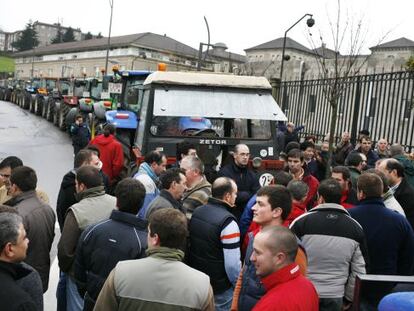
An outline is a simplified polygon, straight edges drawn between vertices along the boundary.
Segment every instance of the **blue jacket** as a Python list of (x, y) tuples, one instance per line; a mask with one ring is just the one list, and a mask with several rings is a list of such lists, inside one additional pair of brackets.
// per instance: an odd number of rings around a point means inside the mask
[(239, 225), (241, 237), (241, 241), (243, 241), (244, 237), (248, 230), (252, 221), (253, 215), (252, 207), (253, 207), (256, 202), (256, 198), (257, 196), (255, 193), (250, 199), (246, 205), (239, 221)]
[(109, 219), (90, 226), (83, 232), (79, 240), (75, 261), (75, 277), (80, 292), (85, 295), (85, 310), (92, 310), (99, 293), (106, 279), (109, 274), (119, 261), (144, 258), (147, 247), (147, 222), (129, 213), (113, 210)]
[[(360, 201), (357, 206), (348, 210), (351, 215), (363, 228), (366, 238), (370, 262), (369, 273), (373, 274), (394, 275), (412, 275), (414, 265), (414, 232), (405, 217), (392, 210), (386, 208), (381, 198), (371, 198)], [(388, 288), (387, 286), (375, 285), (370, 284), (365, 287), (366, 291), (362, 293), (363, 297), (376, 303)]]

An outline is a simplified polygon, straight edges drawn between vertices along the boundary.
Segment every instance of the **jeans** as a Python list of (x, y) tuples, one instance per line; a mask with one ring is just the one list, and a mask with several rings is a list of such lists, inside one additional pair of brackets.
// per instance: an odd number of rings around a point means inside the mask
[(222, 293), (214, 295), (215, 305), (215, 310), (218, 311), (226, 311), (230, 310), (231, 304), (232, 304), (233, 292), (234, 291), (232, 287)]
[(66, 311), (66, 277), (67, 277), (65, 273), (60, 271), (59, 280), (57, 287), (56, 293), (57, 303), (57, 311)]
[(320, 298), (319, 301), (319, 311), (340, 311), (342, 310), (343, 300), (342, 298)]
[(80, 295), (77, 288), (75, 281), (68, 275), (67, 274), (66, 290), (67, 310), (68, 311), (82, 311), (83, 309), (84, 304), (83, 299)]

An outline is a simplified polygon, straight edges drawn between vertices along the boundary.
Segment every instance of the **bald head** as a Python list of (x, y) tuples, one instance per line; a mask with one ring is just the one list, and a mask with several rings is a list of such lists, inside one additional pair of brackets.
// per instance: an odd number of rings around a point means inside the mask
[(227, 177), (218, 177), (214, 182), (212, 186), (212, 197), (216, 198), (217, 199), (222, 200), (228, 203), (232, 206), (234, 205), (236, 196), (237, 196), (237, 186), (233, 180)]
[(295, 235), (287, 228), (280, 226), (270, 226), (265, 228), (264, 228), (255, 236), (253, 244), (253, 252), (250, 259), (255, 266), (257, 276), (264, 277), (294, 262), (297, 253), (298, 247), (297, 241)]

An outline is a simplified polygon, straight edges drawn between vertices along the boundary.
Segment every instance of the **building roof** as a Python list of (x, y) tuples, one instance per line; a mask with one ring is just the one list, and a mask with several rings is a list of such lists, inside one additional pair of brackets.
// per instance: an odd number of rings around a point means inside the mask
[(42, 25), (54, 28), (68, 29), (69, 27), (73, 29), (73, 31), (78, 32), (82, 31), (79, 29), (81, 28), (75, 28), (68, 26), (64, 26), (60, 25), (57, 23), (52, 24), (43, 22), (36, 21), (32, 24), (35, 25)]
[(207, 54), (207, 55), (209, 59), (216, 58), (227, 61), (234, 61), (240, 63), (244, 63), (247, 61), (246, 56), (239, 54), (231, 52), (228, 52), (223, 49), (219, 49), (215, 48), (216, 49), (209, 49), (208, 52), (203, 52), (203, 57)]
[[(178, 54), (190, 56), (196, 58), (198, 51), (191, 47), (173, 39), (165, 35), (160, 35), (148, 32), (142, 33), (113, 37), (111, 37), (110, 44), (111, 47), (131, 46), (131, 45), (158, 50), (167, 51)], [(108, 38), (101, 38), (99, 39), (94, 39), (55, 44), (50, 44), (52, 45), (38, 47), (32, 50), (14, 53), (14, 57), (22, 57), (36, 55), (58, 54), (62, 53), (79, 52), (93, 50), (101, 50), (106, 49)]]
[(322, 46), (313, 50), (318, 56), (329, 59), (335, 58), (336, 54), (338, 53), (338, 56), (340, 56), (340, 53), (333, 50), (328, 48), (325, 47), (327, 46), (322, 45)]
[(404, 37), (401, 37), (401, 38), (384, 43), (370, 48), (372, 50), (385, 49), (404, 48), (414, 48), (414, 41), (411, 40)]
[[(247, 52), (248, 51), (258, 50), (271, 49), (283, 49), (283, 44), (284, 38), (283, 37), (255, 46), (244, 50)], [(314, 52), (301, 44), (288, 37), (286, 37), (286, 43), (285, 48), (288, 49), (295, 49), (304, 52), (314, 54)]]

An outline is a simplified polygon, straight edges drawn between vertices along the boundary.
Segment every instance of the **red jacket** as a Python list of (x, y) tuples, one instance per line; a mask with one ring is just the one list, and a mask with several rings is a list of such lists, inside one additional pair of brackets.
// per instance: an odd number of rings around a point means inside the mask
[(341, 200), (340, 203), (345, 209), (349, 209), (354, 207), (356, 205), (354, 204), (355, 200), (352, 196), (356, 196), (355, 194), (351, 192), (353, 189), (349, 190), (346, 190), (342, 192)]
[(306, 212), (306, 207), (305, 203), (298, 202), (296, 201), (292, 201), (292, 204), (291, 211), (287, 218), (283, 223), (283, 226), (288, 227), (296, 218), (300, 216)]
[(111, 182), (115, 178), (119, 175), (123, 167), (124, 163), (124, 159), (123, 150), (121, 145), (112, 134), (107, 137), (106, 138), (103, 134), (99, 135), (90, 142), (91, 145), (95, 145), (99, 148), (100, 152), (100, 159), (103, 164), (102, 168), (103, 172), (107, 175)]
[(295, 263), (293, 263), (261, 279), (266, 291), (266, 293), (258, 302), (253, 309), (253, 311), (318, 311), (319, 309), (319, 300), (318, 295), (312, 283), (306, 278), (299, 273), (299, 266)]
[(319, 186), (319, 181), (313, 176), (309, 174), (310, 175), (305, 175), (301, 180), (307, 184), (309, 188), (307, 196), (304, 203), (307, 208), (310, 209), (314, 207), (316, 199), (317, 190)]

